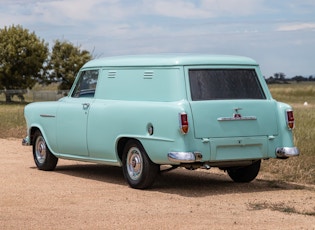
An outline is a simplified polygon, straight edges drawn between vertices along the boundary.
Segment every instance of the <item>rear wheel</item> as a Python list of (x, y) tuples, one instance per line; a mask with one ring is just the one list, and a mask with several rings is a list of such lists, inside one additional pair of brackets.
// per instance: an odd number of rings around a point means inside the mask
[(251, 165), (243, 167), (239, 167), (231, 168), (227, 169), (227, 172), (230, 177), (234, 182), (238, 182), (243, 183), (250, 182), (255, 179), (259, 172), (261, 163), (261, 160), (255, 162)]
[(139, 142), (134, 140), (129, 140), (124, 149), (122, 159), (124, 176), (130, 187), (138, 189), (144, 189), (149, 187), (153, 184), (160, 167), (156, 164), (151, 161), (147, 155), (147, 154), (143, 147)]
[(38, 169), (48, 171), (54, 170), (57, 164), (58, 160), (58, 158), (53, 155), (49, 149), (43, 136), (41, 132), (40, 131), (36, 131), (34, 135), (33, 150), (33, 155), (35, 163)]

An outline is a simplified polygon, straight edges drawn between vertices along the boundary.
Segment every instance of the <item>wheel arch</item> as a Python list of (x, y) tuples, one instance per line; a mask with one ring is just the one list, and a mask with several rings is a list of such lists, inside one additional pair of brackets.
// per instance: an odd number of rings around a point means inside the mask
[(29, 135), (30, 145), (34, 145), (34, 136), (36, 132), (36, 131), (40, 131), (44, 138), (47, 145), (47, 146), (51, 152), (52, 154), (56, 155), (54, 151), (52, 151), (52, 150), (49, 139), (48, 139), (46, 134), (43, 129), (40, 125), (34, 125), (29, 128)]
[(137, 142), (141, 145), (143, 146), (141, 142), (138, 139), (130, 137), (120, 137), (118, 141), (117, 142), (116, 146), (116, 150), (118, 157), (120, 161), (121, 162), (122, 162), (122, 158), (124, 149), (128, 141), (132, 140)]
[[(29, 133), (30, 143), (32, 145), (34, 145), (34, 135), (36, 131), (40, 131), (42, 134), (43, 136), (44, 134), (41, 128), (37, 126), (33, 126), (29, 129)], [(44, 135), (45, 141), (46, 139)]]

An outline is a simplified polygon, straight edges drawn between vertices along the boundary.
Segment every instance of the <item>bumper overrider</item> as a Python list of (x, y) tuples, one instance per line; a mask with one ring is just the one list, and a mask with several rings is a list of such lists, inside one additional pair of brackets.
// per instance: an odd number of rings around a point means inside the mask
[(29, 146), (30, 144), (30, 140), (28, 136), (22, 139), (22, 145), (25, 146)]
[(276, 154), (277, 158), (280, 158), (285, 159), (289, 157), (299, 156), (299, 151), (297, 147), (278, 147), (280, 148), (276, 148)]
[(172, 152), (168, 153), (168, 159), (172, 162), (185, 163), (189, 163), (198, 162), (202, 160), (202, 154), (199, 152)]

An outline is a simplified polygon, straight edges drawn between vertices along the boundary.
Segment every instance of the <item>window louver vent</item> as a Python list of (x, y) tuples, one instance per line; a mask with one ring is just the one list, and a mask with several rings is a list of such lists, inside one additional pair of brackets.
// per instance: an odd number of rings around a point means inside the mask
[(116, 71), (109, 71), (108, 74), (108, 78), (115, 78), (116, 76)]
[(144, 79), (152, 79), (153, 78), (154, 72), (152, 71), (145, 71), (144, 74)]

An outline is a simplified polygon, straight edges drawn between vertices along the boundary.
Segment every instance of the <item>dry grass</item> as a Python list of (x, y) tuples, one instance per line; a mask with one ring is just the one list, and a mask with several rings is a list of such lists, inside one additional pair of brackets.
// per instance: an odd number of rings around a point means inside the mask
[(296, 126), (294, 130), (294, 139), (295, 145), (299, 148), (300, 152), (300, 156), (296, 158), (293, 158), (285, 160), (279, 160), (273, 159), (263, 163), (262, 171), (271, 174), (276, 178), (282, 180), (289, 181), (293, 181), (303, 183), (311, 183), (315, 184), (315, 142), (314, 144), (315, 136), (315, 107), (311, 107), (307, 106), (302, 107), (294, 107), (295, 114)]
[[(300, 149), (300, 156), (296, 158), (292, 158), (285, 160), (281, 160), (273, 159), (262, 163), (262, 176), (271, 176), (272, 178), (287, 181), (292, 181), (300, 183), (310, 183), (315, 184), (315, 106), (315, 83), (309, 83), (305, 82), (305, 83), (282, 85), (271, 85), (270, 88), (272, 94), (275, 99), (293, 105), (296, 125), (293, 131), (295, 145)], [(308, 106), (304, 106), (304, 102), (308, 102)]]
[(292, 105), (294, 104), (298, 106), (301, 105), (301, 106), (305, 103), (303, 102), (308, 102), (309, 105), (314, 106), (315, 104), (315, 82), (300, 82), (302, 83), (282, 84), (273, 84), (269, 85), (269, 88), (273, 96), (276, 100), (288, 103)]
[(260, 202), (253, 202), (255, 203), (250, 203), (248, 204), (249, 210), (260, 210), (269, 209), (273, 211), (277, 211), (290, 214), (298, 214), (302, 215), (315, 216), (315, 208), (314, 206), (313, 210), (299, 210), (293, 206), (289, 206), (288, 204), (283, 202), (279, 203)]
[(11, 104), (6, 104), (0, 103), (0, 119), (1, 123), (0, 128), (0, 138), (6, 138), (10, 137), (21, 138), (25, 136), (26, 134), (26, 124), (24, 118), (24, 104), (19, 104), (15, 103)]

